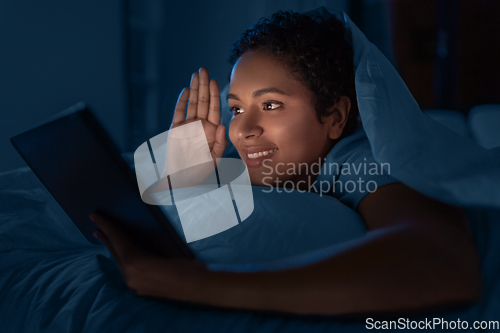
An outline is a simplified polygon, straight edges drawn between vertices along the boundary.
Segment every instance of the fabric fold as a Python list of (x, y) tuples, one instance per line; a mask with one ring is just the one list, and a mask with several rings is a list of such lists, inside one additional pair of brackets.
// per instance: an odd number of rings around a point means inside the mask
[(323, 15), (329, 13), (343, 19), (350, 33), (354, 52), (355, 80), (358, 105), (364, 129), (369, 140), (374, 158), (380, 163), (390, 163), (392, 176), (418, 191), (433, 198), (455, 205), (482, 207), (500, 207), (500, 147), (488, 150), (470, 139), (460, 135), (423, 113), (398, 73), (386, 57), (364, 35), (345, 13), (322, 7), (315, 12)]

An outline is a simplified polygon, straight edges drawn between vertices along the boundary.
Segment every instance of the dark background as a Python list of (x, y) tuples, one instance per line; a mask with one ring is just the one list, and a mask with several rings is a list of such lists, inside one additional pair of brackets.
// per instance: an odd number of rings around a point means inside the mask
[(323, 6), (344, 10), (397, 68), (422, 109), (451, 109), (466, 113), (474, 105), (500, 102), (500, 71), (497, 62), (500, 58), (500, 0), (323, 0), (313, 1), (289, 0), (219, 1), (107, 0), (44, 1), (26, 0), (0, 1), (0, 172), (26, 165), (11, 146), (9, 138), (34, 126), (48, 117), (81, 100), (88, 102), (122, 151), (133, 151), (147, 139), (168, 129), (177, 97), (183, 87), (188, 86), (191, 74), (202, 66), (206, 67), (223, 88), (227, 83), (231, 67), (227, 62), (233, 40), (248, 26), (280, 9), (289, 9), (303, 11)]

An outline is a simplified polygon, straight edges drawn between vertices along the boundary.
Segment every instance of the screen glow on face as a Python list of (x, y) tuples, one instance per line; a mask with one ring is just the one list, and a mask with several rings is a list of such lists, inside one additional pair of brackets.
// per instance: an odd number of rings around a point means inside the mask
[(306, 165), (317, 163), (319, 159), (326, 157), (332, 146), (332, 141), (329, 136), (329, 123), (322, 124), (318, 122), (313, 101), (315, 96), (303, 83), (293, 78), (286, 66), (271, 56), (262, 52), (247, 51), (239, 58), (232, 71), (228, 102), (234, 115), (229, 131), (229, 137), (243, 160), (247, 164), (252, 184), (265, 186), (278, 180), (282, 182), (289, 180), (294, 183), (307, 178)]

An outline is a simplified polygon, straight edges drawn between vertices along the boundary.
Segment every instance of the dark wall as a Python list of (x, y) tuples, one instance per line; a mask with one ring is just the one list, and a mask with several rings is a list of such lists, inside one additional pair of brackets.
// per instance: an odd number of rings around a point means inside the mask
[(96, 0), (51, 1), (21, 0), (12, 1), (0, 0), (0, 39), (1, 43), (0, 66), (0, 172), (26, 165), (8, 141), (11, 137), (32, 127), (46, 118), (81, 100), (89, 102), (115, 141), (123, 148), (125, 133), (125, 104), (123, 72), (123, 58), (124, 52), (122, 33), (121, 1), (117, 0), (100, 1)]
[(460, 110), (466, 114), (473, 106), (481, 104), (500, 103), (500, 70), (498, 64), (500, 56), (500, 1), (486, 0), (418, 0), (399, 0), (391, 2), (393, 24), (395, 57), (399, 72), (421, 108), (446, 109)]
[[(70, 1), (54, 0), (49, 3), (32, 0), (7, 1), (0, 0), (0, 39), (2, 43), (0, 60), (0, 172), (26, 165), (9, 142), (10, 137), (29, 129), (45, 119), (81, 100), (88, 102), (122, 151), (133, 151), (147, 139), (168, 129), (177, 97), (183, 87), (188, 86), (191, 74), (202, 66), (207, 67), (223, 88), (228, 82), (227, 78), (231, 68), (227, 62), (232, 42), (246, 28), (261, 18), (282, 9), (305, 11), (322, 6), (340, 9), (352, 16), (352, 0), (257, 0), (242, 2), (224, 0), (210, 1), (118, 0), (78, 0)], [(391, 59), (390, 32), (387, 28), (389, 17), (385, 0), (360, 0), (361, 7), (368, 8), (360, 18), (359, 25), (370, 25), (366, 30), (380, 49)]]
[(292, 10), (305, 11), (322, 6), (337, 8), (349, 12), (349, 0), (318, 0), (314, 1), (290, 0), (256, 0), (243, 2), (226, 0), (210, 1), (192, 1), (188, 2), (178, 1), (166, 3), (162, 0), (129, 0), (131, 59), (132, 74), (130, 78), (132, 112), (136, 120), (131, 131), (130, 151), (134, 149), (150, 137), (168, 130), (178, 96), (183, 88), (189, 86), (191, 74), (202, 66), (209, 69), (211, 77), (217, 79), (222, 89), (227, 83), (231, 67), (227, 61), (230, 54), (232, 42), (248, 27), (264, 16), (268, 16), (279, 10)]

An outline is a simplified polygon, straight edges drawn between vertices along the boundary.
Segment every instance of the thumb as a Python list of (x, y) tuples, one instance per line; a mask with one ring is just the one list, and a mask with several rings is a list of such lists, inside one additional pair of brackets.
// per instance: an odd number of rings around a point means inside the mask
[(212, 156), (214, 159), (217, 158), (222, 158), (224, 152), (227, 145), (227, 141), (225, 133), (225, 126), (221, 124), (218, 125), (216, 132), (216, 136), (214, 145), (212, 149)]

